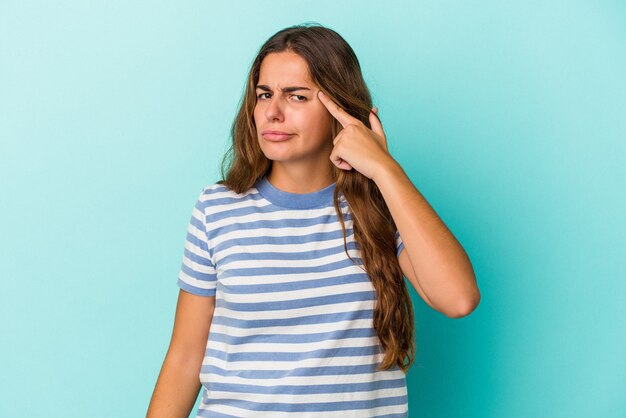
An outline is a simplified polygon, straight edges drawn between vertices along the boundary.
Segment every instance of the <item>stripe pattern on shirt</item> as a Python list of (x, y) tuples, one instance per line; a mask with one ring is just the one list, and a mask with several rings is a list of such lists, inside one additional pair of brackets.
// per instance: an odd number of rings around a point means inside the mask
[[(359, 251), (354, 240), (350, 210), (345, 197), (339, 195), (345, 222), (347, 248), (356, 265), (345, 255), (342, 229), (333, 204), (325, 202), (313, 207), (299, 208), (277, 206), (267, 199), (254, 187), (241, 195), (217, 183), (203, 188), (194, 206), (188, 227), (178, 285), (183, 290), (196, 295), (216, 297), (215, 308), (200, 376), (203, 389), (197, 417), (407, 417), (408, 406), (405, 374), (397, 367), (384, 371), (375, 370), (383, 357), (380, 342), (373, 327), (373, 312), (377, 293), (363, 269)], [(401, 238), (396, 230), (397, 255), (404, 249)]]

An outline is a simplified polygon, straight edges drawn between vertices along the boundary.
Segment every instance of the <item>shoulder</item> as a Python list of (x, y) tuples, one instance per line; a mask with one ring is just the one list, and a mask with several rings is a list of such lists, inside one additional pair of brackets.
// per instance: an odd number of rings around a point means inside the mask
[(251, 194), (257, 193), (257, 190), (253, 187), (242, 193), (237, 193), (226, 185), (219, 181), (212, 183), (206, 184), (202, 189), (200, 196), (201, 199), (206, 200), (212, 200), (224, 198), (242, 198), (250, 195)]
[(216, 209), (229, 209), (240, 205), (252, 200), (258, 200), (260, 196), (257, 189), (253, 187), (241, 193), (236, 192), (220, 182), (208, 183), (202, 188), (197, 204), (202, 209), (206, 209), (213, 206)]

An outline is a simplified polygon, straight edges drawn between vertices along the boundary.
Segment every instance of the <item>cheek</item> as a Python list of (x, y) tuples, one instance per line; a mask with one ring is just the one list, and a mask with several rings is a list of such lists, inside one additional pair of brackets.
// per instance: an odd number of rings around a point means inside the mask
[(310, 133), (319, 141), (325, 142), (329, 140), (332, 135), (332, 126), (331, 122), (328, 117), (323, 114), (317, 114), (309, 120), (308, 128)]
[(302, 112), (301, 114), (295, 115), (298, 124), (302, 130), (317, 137), (324, 131), (324, 127), (326, 122), (321, 118), (318, 112)]
[(332, 131), (332, 129), (333, 119), (329, 113), (325, 111), (321, 113), (318, 117), (319, 123), (319, 131), (325, 135), (331, 135)]
[(319, 108), (310, 112), (307, 116), (312, 123), (320, 130), (324, 130), (330, 126), (330, 120), (328, 111), (324, 108)]

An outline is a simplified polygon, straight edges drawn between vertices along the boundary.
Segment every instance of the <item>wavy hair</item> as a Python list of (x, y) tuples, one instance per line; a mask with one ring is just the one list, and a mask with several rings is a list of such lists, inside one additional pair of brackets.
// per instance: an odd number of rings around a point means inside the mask
[[(370, 128), (369, 115), (372, 105), (371, 95), (363, 77), (358, 59), (349, 44), (335, 31), (318, 24), (301, 24), (282, 29), (270, 37), (260, 49), (250, 68), (246, 87), (230, 132), (232, 143), (223, 158), (221, 166), (221, 178), (219, 182), (237, 193), (245, 192), (271, 171), (271, 162), (260, 149), (253, 113), (257, 101), (256, 90), (262, 61), (268, 53), (295, 52), (307, 62), (311, 79), (323, 92), (348, 113)], [(397, 257), (395, 236), (396, 226), (379, 189), (373, 181), (354, 169), (348, 171), (340, 169), (332, 163), (335, 183), (334, 206), (342, 227), (345, 252), (354, 264), (358, 265), (347, 252), (345, 220), (340, 207), (339, 192), (345, 196), (353, 219), (353, 233), (363, 264), (375, 290), (376, 298), (372, 321), (385, 356), (377, 370), (389, 370), (397, 365), (405, 374), (413, 363), (415, 353), (413, 308)], [(333, 117), (332, 138), (336, 136), (343, 127)]]

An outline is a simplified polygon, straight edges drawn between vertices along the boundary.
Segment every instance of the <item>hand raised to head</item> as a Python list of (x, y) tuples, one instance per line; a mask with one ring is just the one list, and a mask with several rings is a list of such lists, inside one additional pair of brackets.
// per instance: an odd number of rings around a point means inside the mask
[(334, 147), (330, 159), (339, 168), (348, 170), (355, 169), (371, 179), (383, 164), (387, 163), (392, 158), (388, 151), (386, 136), (377, 115), (378, 108), (373, 108), (369, 115), (371, 129), (358, 119), (349, 114), (332, 100), (319, 91), (318, 96), (329, 112), (342, 125), (343, 129), (333, 140)]

